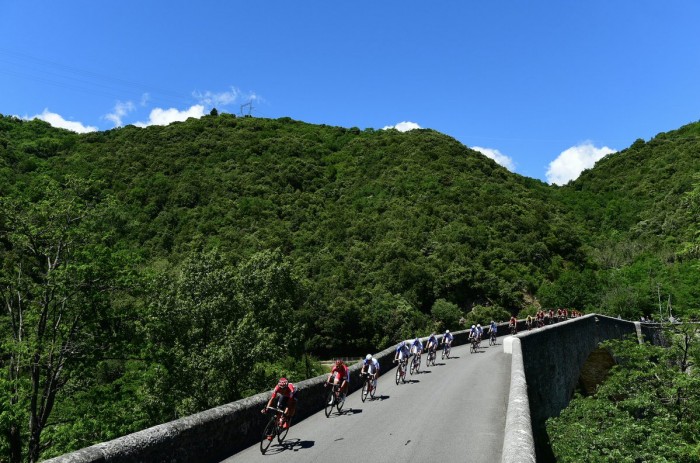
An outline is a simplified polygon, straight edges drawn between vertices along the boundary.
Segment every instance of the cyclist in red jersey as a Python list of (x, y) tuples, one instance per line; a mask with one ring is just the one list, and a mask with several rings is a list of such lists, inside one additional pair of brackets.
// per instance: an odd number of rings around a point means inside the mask
[(344, 363), (342, 360), (338, 359), (335, 363), (335, 365), (332, 369), (327, 380), (327, 383), (329, 383), (333, 377), (333, 384), (340, 384), (339, 393), (344, 398), (347, 392), (348, 387), (349, 373), (348, 367)]
[(288, 382), (285, 377), (279, 379), (278, 383), (272, 392), (272, 395), (266, 407), (262, 410), (262, 414), (266, 412), (267, 408), (271, 407), (273, 401), (277, 396), (278, 398), (277, 408), (284, 410), (284, 417), (283, 428), (286, 429), (289, 427), (289, 420), (295, 415), (296, 401), (296, 394), (297, 390), (293, 384)]

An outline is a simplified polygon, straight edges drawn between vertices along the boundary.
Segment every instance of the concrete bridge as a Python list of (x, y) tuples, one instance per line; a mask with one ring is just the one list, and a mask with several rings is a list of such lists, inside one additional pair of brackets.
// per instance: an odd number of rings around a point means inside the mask
[[(498, 345), (490, 347), (485, 339), (479, 353), (471, 354), (466, 344), (466, 331), (455, 333), (453, 357), (410, 377), (407, 384), (394, 385), (393, 347), (374, 355), (380, 361), (382, 373), (376, 400), (362, 403), (358, 394), (349, 394), (343, 414), (323, 415), (325, 375), (299, 382), (299, 404), (295, 425), (291, 428), (285, 446), (273, 445), (263, 459), (257, 447), (266, 418), (259, 413), (269, 398), (267, 392), (49, 460), (53, 463), (194, 462), (279, 460), (290, 461), (323, 461), (334, 456), (373, 461), (417, 461), (436, 457), (443, 461), (457, 461), (476, 455), (489, 461), (518, 462), (549, 461), (553, 459), (544, 426), (546, 418), (558, 415), (571, 399), (588, 359), (601, 341), (630, 335), (653, 337), (652, 327), (598, 315), (588, 315), (527, 332), (521, 321), (518, 336), (505, 336), (508, 327), (500, 324)], [(351, 367), (351, 390), (359, 388), (359, 364)]]

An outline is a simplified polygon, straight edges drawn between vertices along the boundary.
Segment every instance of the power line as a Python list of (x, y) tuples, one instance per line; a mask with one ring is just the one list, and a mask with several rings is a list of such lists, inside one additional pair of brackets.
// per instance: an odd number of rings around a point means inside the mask
[(111, 76), (49, 60), (44, 59), (0, 47), (0, 73), (17, 76), (59, 87), (88, 93), (122, 97), (125, 90), (138, 91), (142, 93), (148, 93), (151, 99), (158, 100), (176, 100), (184, 102), (192, 102), (192, 97), (175, 91), (143, 83)]

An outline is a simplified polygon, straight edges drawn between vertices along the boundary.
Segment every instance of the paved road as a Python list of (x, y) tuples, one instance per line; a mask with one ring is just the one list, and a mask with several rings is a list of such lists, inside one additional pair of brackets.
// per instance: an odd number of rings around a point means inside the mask
[(258, 443), (225, 460), (226, 463), (243, 462), (319, 462), (338, 461), (377, 462), (414, 462), (500, 461), (510, 378), (510, 356), (503, 353), (502, 338), (497, 346), (489, 347), (487, 340), (479, 353), (470, 354), (468, 346), (460, 346), (452, 349), (452, 359), (441, 361), (438, 353), (437, 365), (426, 370), (423, 358), (423, 372), (407, 377), (413, 382), (399, 385), (394, 384), (395, 369), (384, 373), (380, 378), (375, 399), (362, 403), (359, 391), (348, 396), (342, 414), (333, 413), (328, 419), (322, 411), (293, 426), (282, 446), (274, 441), (265, 455), (261, 455)]

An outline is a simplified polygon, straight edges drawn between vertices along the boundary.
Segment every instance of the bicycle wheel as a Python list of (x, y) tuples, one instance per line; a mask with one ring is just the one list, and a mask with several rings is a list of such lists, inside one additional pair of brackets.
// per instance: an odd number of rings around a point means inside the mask
[(365, 402), (368, 394), (369, 392), (370, 385), (369, 384), (369, 380), (366, 379), (364, 382), (361, 394), (361, 398), (362, 402)]
[(327, 396), (325, 406), (325, 413), (327, 417), (329, 417), (335, 405), (335, 401), (336, 397), (335, 398), (334, 387), (333, 389), (332, 387)]
[(448, 347), (446, 351), (446, 358), (450, 359), (451, 347)]
[(339, 413), (342, 409), (344, 405), (345, 401), (346, 398), (344, 394), (340, 393), (340, 394), (336, 401), (336, 408)]
[(292, 418), (290, 416), (287, 421), (288, 426), (286, 429), (278, 425), (277, 428), (277, 439), (279, 444), (282, 444), (288, 433), (289, 429), (290, 426), (291, 428), (291, 422)]
[(401, 365), (399, 365), (396, 370), (395, 379), (396, 385), (398, 385), (400, 381), (401, 377)]
[(420, 356), (418, 356), (415, 368), (415, 372), (418, 373), (420, 372), (421, 363), (422, 361), (422, 357)]
[[(372, 385), (371, 388), (370, 392), (370, 396), (373, 400), (375, 398), (376, 388), (376, 386)], [(372, 379), (371, 381), (373, 382)]]
[(445, 358), (446, 352), (446, 348), (443, 348), (442, 353), (441, 359), (444, 360)]
[(271, 443), (273, 438), (276, 433), (276, 429), (275, 416), (273, 415), (267, 424), (262, 434), (260, 445), (261, 454), (265, 454)]
[(413, 360), (411, 360), (409, 369), (409, 373), (412, 375), (413, 375), (415, 368), (415, 361)]

